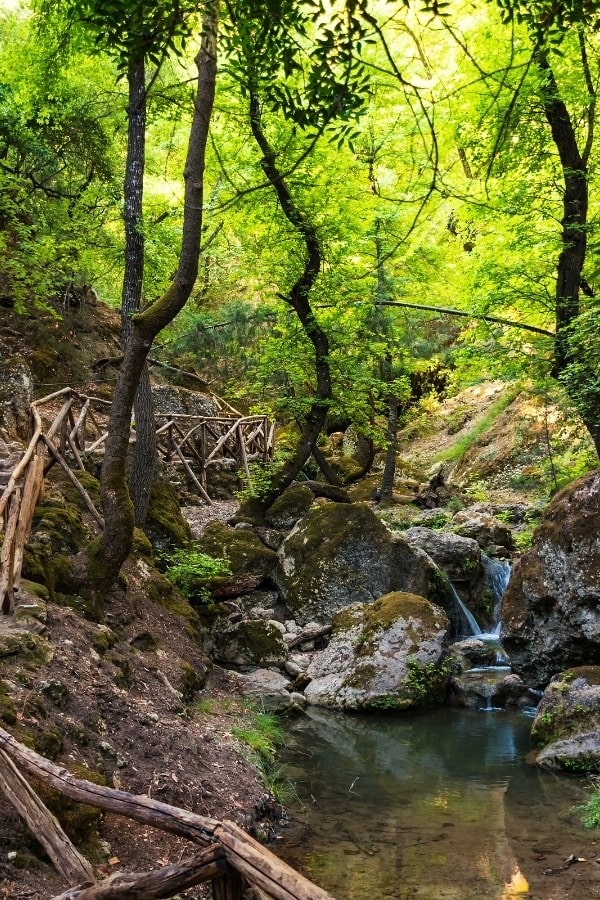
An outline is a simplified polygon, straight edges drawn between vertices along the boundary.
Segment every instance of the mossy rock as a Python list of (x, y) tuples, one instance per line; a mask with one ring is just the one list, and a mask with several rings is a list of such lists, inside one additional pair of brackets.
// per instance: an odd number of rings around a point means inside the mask
[(355, 604), (336, 613), (333, 618), (333, 634), (329, 646), (314, 658), (307, 672), (312, 679), (304, 693), (309, 703), (337, 708), (383, 712), (398, 712), (411, 709), (427, 709), (444, 702), (450, 670), (446, 662), (447, 651), (445, 641), (450, 622), (442, 610), (420, 596), (404, 592), (393, 592), (370, 604)]
[(0, 659), (7, 659), (18, 656), (20, 662), (25, 668), (36, 669), (50, 664), (54, 655), (51, 645), (40, 635), (14, 629), (15, 630), (0, 635)]
[(184, 547), (192, 541), (192, 535), (189, 525), (182, 515), (176, 489), (164, 478), (156, 478), (152, 484), (149, 507), (144, 528), (154, 547), (164, 552), (180, 547)]
[(261, 619), (255, 620), (245, 620), (231, 625), (226, 622), (223, 628), (216, 631), (215, 638), (214, 656), (217, 660), (224, 663), (243, 666), (250, 665), (280, 665), (287, 655), (287, 649), (282, 637), (281, 631), (272, 623)]
[(205, 687), (209, 669), (205, 666), (199, 669), (184, 661), (180, 661), (180, 670), (181, 673), (178, 686), (184, 702), (188, 703), (192, 701), (197, 693)]
[(33, 532), (36, 538), (42, 533), (48, 536), (51, 542), (53, 551), (60, 553), (75, 553), (83, 547), (87, 538), (87, 531), (82, 521), (80, 509), (75, 505), (68, 505), (63, 501), (49, 497), (43, 499), (37, 504), (33, 518)]
[(570, 737), (600, 729), (600, 666), (583, 666), (566, 670), (555, 677), (547, 687), (538, 708), (532, 727), (532, 737), (537, 744), (544, 746)]
[(50, 726), (34, 734), (34, 748), (36, 752), (50, 760), (56, 760), (63, 747), (63, 738), (61, 730), (56, 726)]
[(144, 584), (149, 600), (179, 616), (186, 621), (185, 631), (190, 638), (201, 647), (203, 643), (202, 634), (202, 622), (198, 614), (190, 604), (170, 581), (156, 569), (152, 569), (151, 574)]
[(233, 529), (220, 522), (213, 521), (208, 524), (202, 537), (197, 543), (197, 549), (214, 557), (222, 557), (228, 560), (234, 575), (240, 575), (245, 574), (267, 576), (271, 575), (277, 564), (278, 558), (275, 552), (264, 545), (258, 536), (248, 529)]
[(314, 494), (307, 486), (300, 484), (293, 484), (278, 497), (265, 514), (266, 522), (274, 528), (289, 531), (308, 511), (314, 502)]
[(143, 530), (135, 527), (133, 537), (132, 554), (151, 562), (153, 561), (153, 548), (150, 540)]
[(0, 681), (0, 720), (9, 725), (15, 725), (17, 721), (17, 711), (15, 705), (10, 697), (6, 684), (2, 681)]
[[(54, 481), (58, 484), (68, 506), (77, 508), (81, 513), (88, 514), (88, 508), (82, 496), (69, 479), (61, 470), (55, 477)], [(84, 488), (98, 510), (100, 507), (100, 482), (95, 476), (86, 471), (77, 470), (77, 478)]]
[(120, 637), (109, 627), (99, 623), (92, 633), (90, 639), (91, 644), (98, 654), (102, 655), (115, 646)]
[(142, 652), (155, 652), (160, 646), (160, 640), (148, 631), (144, 631), (132, 638), (129, 643), (134, 648)]

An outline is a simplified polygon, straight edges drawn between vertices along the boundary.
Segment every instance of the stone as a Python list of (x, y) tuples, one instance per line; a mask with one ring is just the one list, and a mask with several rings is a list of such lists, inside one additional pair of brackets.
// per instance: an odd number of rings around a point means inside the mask
[(451, 520), (453, 530), (456, 534), (473, 539), (478, 543), (481, 548), (488, 551), (493, 547), (502, 547), (509, 551), (514, 549), (514, 542), (511, 530), (508, 526), (494, 517), (491, 505), (482, 503), (469, 507), (456, 513)]
[(566, 670), (553, 679), (544, 692), (532, 726), (532, 738), (539, 744), (544, 745), (575, 735), (600, 729), (600, 666), (584, 666)]
[(392, 591), (404, 591), (416, 594), (452, 610), (454, 602), (443, 574), (423, 551), (413, 548), (400, 536), (393, 534), (377, 517), (369, 507), (359, 504), (328, 503), (312, 508), (286, 539), (279, 550), (279, 564), (273, 575), (287, 607), (296, 621), (304, 626), (312, 619), (321, 624), (329, 621), (336, 610), (354, 603), (368, 603)]
[(411, 547), (417, 547), (425, 551), (440, 569), (444, 571), (452, 581), (470, 584), (474, 584), (481, 572), (481, 550), (477, 541), (471, 538), (448, 532), (439, 531), (424, 527), (412, 527), (404, 532), (403, 537)]
[(580, 734), (553, 742), (542, 750), (537, 756), (536, 762), (542, 768), (553, 771), (561, 770), (577, 774), (597, 773), (600, 767), (600, 729), (591, 732)]
[(7, 436), (27, 441), (29, 436), (29, 426), (30, 404), (33, 398), (33, 380), (29, 366), (22, 357), (16, 356), (3, 360), (0, 369), (0, 428)]
[(304, 690), (308, 704), (345, 709), (395, 712), (434, 706), (444, 701), (448, 673), (444, 664), (446, 655), (445, 639), (450, 624), (443, 610), (422, 597), (403, 592), (392, 592), (371, 603), (356, 603), (334, 614), (332, 639), (326, 649), (316, 654), (307, 671), (307, 676), (312, 679)]
[(457, 658), (458, 667), (461, 671), (472, 666), (490, 666), (494, 664), (497, 653), (496, 647), (484, 641), (478, 639), (475, 637), (453, 643), (450, 648), (453, 656)]
[(306, 486), (299, 483), (290, 486), (276, 499), (265, 515), (267, 523), (277, 530), (290, 531), (294, 526), (309, 510), (314, 500), (314, 493)]
[(521, 675), (529, 686), (543, 688), (557, 672), (575, 666), (600, 664), (600, 470), (595, 470), (565, 488), (555, 496), (544, 512), (540, 526), (535, 532), (531, 549), (516, 562), (502, 603), (502, 643), (510, 658), (512, 668)]
[(168, 384), (153, 385), (152, 392), (155, 409), (157, 414), (180, 414), (212, 417), (220, 415), (219, 411), (213, 395)]
[(234, 575), (259, 575), (265, 577), (270, 575), (278, 564), (278, 556), (274, 551), (266, 547), (257, 535), (248, 530), (237, 530), (217, 521), (211, 521), (206, 527), (204, 532), (197, 544), (198, 550), (211, 556), (224, 558), (228, 560)]
[(262, 706), (266, 711), (280, 713), (285, 712), (291, 708), (296, 702), (290, 692), (291, 682), (281, 674), (265, 668), (260, 668), (248, 674), (238, 675), (239, 690), (242, 695), (260, 700)]
[(223, 622), (216, 623), (213, 636), (214, 644), (212, 655), (217, 662), (241, 666), (252, 665), (281, 665), (287, 657), (287, 649), (280, 630), (271, 621), (257, 620), (243, 620), (235, 623)]

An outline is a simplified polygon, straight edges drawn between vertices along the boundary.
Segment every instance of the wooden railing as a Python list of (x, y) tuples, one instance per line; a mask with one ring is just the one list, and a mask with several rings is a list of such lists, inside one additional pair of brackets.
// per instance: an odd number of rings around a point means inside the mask
[[(241, 900), (247, 888), (252, 890), (256, 900), (333, 900), (330, 894), (312, 883), (274, 855), (232, 822), (215, 820), (152, 799), (82, 780), (21, 744), (0, 727), (0, 787), (44, 848), (56, 868), (71, 887), (54, 900), (151, 900), (170, 897), (183, 890), (203, 882), (211, 881), (213, 900)], [(66, 797), (186, 838), (204, 849), (175, 864), (144, 873), (118, 873), (96, 884), (93, 868), (74, 846), (23, 776), (20, 769), (34, 779), (52, 787)]]
[[(0, 610), (7, 615), (13, 612), (14, 596), (20, 581), (24, 549), (30, 533), (35, 506), (42, 490), (45, 475), (57, 463), (81, 496), (97, 528), (104, 529), (103, 518), (76, 473), (85, 471), (91, 460), (102, 453), (107, 434), (109, 401), (66, 387), (31, 404), (30, 440), (25, 452), (13, 470), (0, 498), (0, 532), (5, 532), (0, 558)], [(250, 476), (249, 463), (256, 461), (267, 464), (273, 459), (274, 427), (265, 416), (232, 416), (233, 409), (228, 406), (228, 415), (214, 417), (161, 413), (157, 413), (157, 453), (169, 464), (182, 466), (204, 503), (213, 505), (207, 487), (207, 471), (218, 463), (234, 464)], [(133, 426), (131, 440), (136, 440)]]

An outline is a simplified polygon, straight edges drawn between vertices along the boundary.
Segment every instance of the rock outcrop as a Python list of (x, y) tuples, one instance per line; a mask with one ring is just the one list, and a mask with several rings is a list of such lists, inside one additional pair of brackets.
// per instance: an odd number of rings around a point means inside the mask
[[(538, 756), (538, 764), (545, 768), (582, 772), (587, 771), (596, 771), (600, 760), (600, 666), (582, 666), (562, 672), (547, 686), (538, 708), (532, 728), (532, 736), (537, 743), (543, 745), (544, 749)], [(592, 734), (597, 734), (594, 742)]]
[(444, 701), (448, 672), (444, 664), (446, 653), (445, 640), (450, 623), (442, 609), (414, 594), (395, 592), (383, 596), (373, 603), (356, 603), (334, 615), (332, 639), (327, 648), (316, 655), (308, 669), (311, 680), (304, 692), (307, 702), (315, 705), (354, 710), (399, 711), (432, 707)]
[(391, 591), (406, 591), (426, 598), (442, 606), (451, 608), (453, 602), (443, 575), (427, 555), (421, 550), (412, 548), (405, 540), (389, 531), (367, 506), (331, 503), (311, 509), (283, 543), (279, 551), (279, 564), (275, 577), (284, 601), (298, 622), (303, 625), (312, 620), (328, 622), (336, 610), (354, 603), (368, 603)]
[(513, 668), (532, 687), (544, 687), (555, 673), (572, 666), (600, 664), (600, 470), (596, 470), (563, 489), (549, 505), (535, 534), (532, 548), (516, 563), (503, 601), (502, 614), (502, 642)]
[(440, 569), (444, 571), (452, 581), (474, 584), (481, 572), (481, 548), (476, 540), (456, 534), (424, 527), (410, 527), (403, 535), (404, 539), (413, 547), (417, 547), (425, 551)]
[(33, 383), (30, 369), (26, 362), (19, 356), (3, 360), (0, 370), (0, 436), (24, 440), (28, 440), (29, 414), (29, 409), (32, 399)]

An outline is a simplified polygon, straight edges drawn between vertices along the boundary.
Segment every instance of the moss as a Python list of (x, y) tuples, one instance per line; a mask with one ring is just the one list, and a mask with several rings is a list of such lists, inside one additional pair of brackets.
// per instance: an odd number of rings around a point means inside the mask
[(131, 688), (133, 681), (133, 669), (130, 660), (126, 657), (121, 656), (117, 654), (108, 653), (105, 658), (114, 665), (119, 671), (115, 678), (115, 684), (119, 687), (126, 689)]
[(314, 494), (309, 488), (301, 484), (293, 484), (276, 499), (266, 513), (266, 521), (275, 528), (290, 529), (310, 508), (314, 500)]
[(153, 561), (153, 550), (151, 542), (145, 533), (140, 528), (135, 528), (133, 536), (132, 553), (137, 556), (141, 557), (151, 562)]
[(153, 570), (151, 576), (144, 584), (149, 600), (186, 620), (186, 632), (191, 639), (200, 646), (202, 646), (202, 623), (198, 614), (176, 588), (166, 577), (156, 570)]
[(37, 537), (41, 531), (50, 537), (53, 552), (76, 552), (82, 548), (86, 541), (87, 533), (81, 518), (80, 510), (55, 499), (45, 498), (37, 504), (33, 518), (33, 530)]
[[(86, 858), (100, 863), (104, 858), (100, 842), (100, 828), (103, 815), (101, 810), (69, 799), (45, 785), (36, 785), (36, 789), (45, 805), (56, 816), (67, 835)], [(106, 784), (105, 780), (96, 773), (77, 765), (69, 761), (69, 770), (77, 777), (98, 784)]]
[(21, 590), (26, 593), (36, 597), (46, 603), (50, 599), (48, 589), (44, 584), (33, 581), (30, 581), (26, 579), (21, 579), (20, 586)]
[(52, 726), (39, 732), (34, 735), (34, 748), (37, 753), (51, 760), (55, 760), (61, 751), (63, 746), (63, 739), (61, 731), (57, 726)]
[(185, 546), (192, 540), (191, 530), (181, 511), (177, 494), (174, 488), (166, 479), (158, 478), (153, 483), (151, 491), (149, 507), (145, 525), (145, 529), (153, 545), (163, 551)]
[(201, 674), (193, 666), (186, 662), (182, 661), (180, 665), (181, 676), (179, 682), (179, 688), (184, 702), (188, 703), (192, 701), (197, 693), (204, 688), (206, 681), (206, 673), (205, 669)]
[(92, 634), (90, 639), (92, 647), (101, 655), (102, 655), (112, 648), (118, 641), (118, 635), (107, 626), (103, 625), (99, 625)]
[(8, 693), (7, 688), (4, 682), (0, 680), (0, 719), (5, 723), (9, 725), (14, 725), (17, 721), (17, 713), (16, 708)]
[(26, 668), (36, 669), (49, 664), (53, 657), (53, 651), (49, 643), (42, 636), (26, 632), (14, 632), (0, 635), (0, 659), (19, 656), (21, 664)]
[(43, 684), (41, 689), (44, 695), (49, 698), (54, 705), (61, 709), (64, 709), (69, 701), (70, 693), (66, 685), (58, 679), (53, 679)]
[(85, 619), (92, 622), (97, 623), (101, 622), (103, 618), (103, 611), (101, 607), (101, 601), (89, 591), (83, 595), (77, 594), (70, 594), (54, 593), (53, 598), (53, 602), (57, 605), (69, 608)]
[(267, 576), (272, 573), (278, 562), (278, 557), (276, 553), (265, 546), (257, 535), (246, 529), (233, 529), (219, 522), (212, 521), (207, 527), (202, 537), (197, 543), (197, 549), (213, 557), (223, 557), (229, 561), (233, 574), (237, 575), (246, 574)]
[(440, 626), (444, 613), (432, 607), (431, 603), (424, 598), (414, 594), (403, 592), (392, 592), (381, 597), (373, 603), (366, 606), (364, 610), (364, 628), (367, 637), (377, 632), (388, 628), (400, 618), (407, 619), (411, 618), (420, 620), (423, 624), (432, 629)]
[(239, 624), (237, 635), (240, 645), (247, 650), (253, 660), (259, 662), (280, 659), (284, 656), (286, 651), (280, 631), (273, 625), (263, 620), (249, 620)]
[(332, 618), (333, 634), (350, 631), (354, 626), (362, 625), (363, 619), (362, 611), (364, 607), (356, 605), (351, 605), (335, 612)]
[[(57, 481), (67, 504), (75, 508), (84, 513), (88, 513), (88, 508), (80, 494), (65, 474), (61, 471), (55, 480)], [(90, 473), (86, 471), (77, 471), (77, 477), (80, 482), (90, 497), (96, 508), (100, 508), (100, 484), (98, 479)]]

